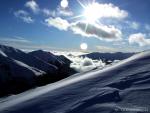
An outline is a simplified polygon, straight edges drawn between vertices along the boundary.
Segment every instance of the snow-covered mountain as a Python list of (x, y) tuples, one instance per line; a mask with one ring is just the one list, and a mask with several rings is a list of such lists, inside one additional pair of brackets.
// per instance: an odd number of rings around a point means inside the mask
[(58, 67), (64, 64), (64, 62), (59, 59), (53, 54), (49, 52), (41, 50), (36, 50), (38, 51), (33, 51), (29, 53), (31, 55), (35, 57), (39, 58), (44, 61), (51, 64), (56, 65)]
[(1, 45), (0, 46), (0, 50), (4, 52), (7, 56), (8, 57), (13, 59), (16, 60), (20, 61), (32, 67), (34, 67), (43, 71), (51, 73), (51, 72), (55, 72), (57, 68), (56, 66), (52, 65), (42, 61), (42, 60), (39, 59), (20, 50), (12, 47)]
[[(0, 46), (0, 91), (1, 89), (0, 96), (13, 93), (18, 93), (25, 90), (35, 86), (44, 85), (48, 83), (54, 82), (66, 77), (68, 77), (73, 72), (68, 65), (64, 65), (66, 64), (62, 61), (64, 60), (58, 60), (56, 56), (52, 54), (44, 52), (45, 51), (40, 51), (38, 52), (42, 52), (41, 57), (45, 59), (44, 60), (39, 57), (34, 56), (24, 52), (18, 49), (12, 47), (1, 45)], [(49, 62), (47, 62), (48, 60), (50, 61), (54, 61), (53, 63)], [(63, 68), (60, 67), (62, 66)]]
[(81, 55), (82, 57), (86, 57), (96, 60), (102, 59), (103, 60), (106, 62), (112, 60), (110, 61), (118, 60), (122, 60), (130, 57), (136, 53), (124, 53), (120, 52), (112, 53), (104, 53), (96, 52), (92, 52), (92, 53)]
[(102, 70), (96, 70), (83, 74), (79, 74), (76, 76), (71, 76), (65, 79), (52, 84), (31, 90), (15, 96), (11, 96), (7, 98), (0, 100), (0, 113), (146, 113), (150, 112), (150, 51), (146, 52), (143, 52), (139, 54), (133, 56), (114, 65), (106, 68)]
[(66, 77), (71, 75), (77, 72), (73, 69), (71, 67), (70, 69), (70, 64), (72, 63), (69, 59), (62, 55), (55, 55), (50, 52), (45, 51), (41, 50), (37, 50), (37, 51), (30, 52), (29, 55), (31, 55), (37, 58), (38, 58), (43, 61), (53, 65), (57, 67), (58, 69), (58, 75), (63, 78), (67, 78)]
[(0, 87), (1, 93), (0, 91), (0, 96), (11, 93), (16, 93), (20, 91), (22, 91), (31, 87), (35, 86), (36, 83), (36, 79), (35, 78), (46, 74), (45, 72), (38, 69), (30, 66), (24, 63), (17, 60), (15, 60), (11, 58), (9, 58), (1, 49), (0, 51)]

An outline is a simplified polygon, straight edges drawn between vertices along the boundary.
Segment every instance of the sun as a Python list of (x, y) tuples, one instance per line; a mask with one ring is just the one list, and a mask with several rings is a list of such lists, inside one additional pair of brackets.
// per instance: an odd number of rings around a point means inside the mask
[(85, 4), (84, 4), (79, 0), (76, 1), (81, 5), (81, 6), (83, 9), (82, 13), (76, 16), (69, 18), (72, 19), (80, 19), (80, 17), (82, 21), (86, 22), (85, 31), (85, 33), (88, 28), (89, 24), (97, 24), (98, 23), (99, 24), (100, 23), (99, 20), (104, 13), (104, 10), (101, 10), (99, 6), (99, 2), (98, 4), (95, 0), (91, 0), (91, 2), (89, 2)]
[(71, 19), (83, 18), (87, 23), (88, 24), (95, 24), (97, 21), (99, 24), (99, 20), (101, 16), (104, 12), (103, 11), (99, 9), (99, 5), (96, 1), (95, 3), (95, 0), (91, 0), (93, 1), (86, 4), (84, 4), (79, 0), (76, 1), (81, 5), (82, 9), (83, 7), (83, 12), (79, 15), (72, 17)]
[(87, 50), (88, 46), (87, 43), (81, 43), (80, 45), (80, 49), (83, 50)]
[(98, 9), (99, 7), (97, 3), (90, 3), (92, 4), (88, 4), (88, 5), (84, 7), (84, 10), (83, 15), (88, 23), (95, 23), (100, 17), (100, 13)]

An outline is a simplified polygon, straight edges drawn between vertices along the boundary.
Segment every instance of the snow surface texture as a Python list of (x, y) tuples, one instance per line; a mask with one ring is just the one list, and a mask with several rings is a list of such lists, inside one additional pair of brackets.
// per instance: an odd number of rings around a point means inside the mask
[(146, 113), (150, 112), (150, 51), (148, 52), (144, 52), (133, 56), (114, 65), (101, 70), (98, 69), (84, 74), (78, 74), (78, 76), (71, 76), (65, 79), (58, 82), (34, 89), (31, 90), (18, 95), (8, 97), (0, 100), (0, 113)]

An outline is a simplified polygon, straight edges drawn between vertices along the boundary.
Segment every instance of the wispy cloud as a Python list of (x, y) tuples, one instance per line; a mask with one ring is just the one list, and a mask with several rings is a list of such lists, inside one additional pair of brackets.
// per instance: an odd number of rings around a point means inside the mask
[(45, 8), (41, 10), (45, 16), (50, 16), (55, 17), (56, 15), (56, 11), (54, 9), (53, 11), (46, 8)]
[(0, 44), (14, 47), (25, 51), (31, 51), (41, 49), (49, 51), (50, 50), (56, 50), (60, 48), (55, 48), (48, 45), (36, 44), (33, 42), (24, 38), (17, 36), (13, 36), (15, 37), (9, 37), (11, 38), (5, 37), (0, 37)]
[(132, 28), (136, 30), (139, 29), (140, 25), (140, 24), (136, 22), (133, 22), (130, 24), (131, 28)]
[(146, 34), (138, 33), (134, 34), (132, 34), (128, 37), (130, 38), (128, 39), (130, 44), (138, 44), (140, 46), (145, 46), (150, 45), (150, 39), (148, 39), (146, 38)]
[(30, 43), (30, 41), (25, 39), (21, 37), (15, 37), (11, 38), (0, 38), (0, 41), (3, 42), (9, 42), (22, 43)]
[(50, 26), (48, 27), (52, 26), (60, 30), (66, 30), (64, 31), (68, 30), (68, 28), (70, 25), (67, 20), (65, 20), (59, 17), (53, 18), (51, 17), (45, 20), (46, 25)]
[(44, 8), (45, 9), (41, 9), (41, 11), (45, 16), (58, 17), (62, 16), (65, 17), (69, 16), (73, 16), (73, 12), (68, 8), (69, 9), (66, 9), (59, 7), (55, 10), (51, 10)]
[(14, 15), (18, 18), (19, 18), (25, 22), (28, 23), (33, 23), (34, 21), (31, 16), (29, 16), (28, 12), (27, 12), (23, 10), (19, 10), (15, 12), (14, 11)]
[(59, 7), (55, 9), (57, 10), (52, 10), (45, 8), (41, 9), (43, 8), (40, 8), (36, 1), (32, 0), (33, 1), (29, 1), (25, 3), (25, 7), (28, 7), (29, 8), (36, 14), (40, 12), (41, 14), (41, 11), (44, 15), (49, 16), (55, 17), (58, 16), (72, 16), (73, 14), (73, 13), (69, 8), (69, 4), (68, 0), (63, 0), (61, 1), (59, 6), (57, 6)]
[(66, 9), (59, 7), (57, 9), (57, 15), (62, 16), (73, 16), (73, 12), (68, 8), (64, 8)]
[(1, 37), (0, 40), (0, 44), (4, 45), (11, 46), (22, 49), (25, 47), (29, 47), (29, 45), (32, 45), (32, 42), (23, 38), (19, 37), (11, 37), (9, 38), (5, 37)]
[(102, 46), (98, 45), (97, 47), (96, 45), (96, 49), (101, 52), (118, 52), (119, 50), (120, 49), (116, 48), (106, 46)]
[(36, 2), (36, 1), (33, 0), (31, 1), (26, 2), (25, 6), (31, 9), (34, 13), (38, 13), (40, 10), (39, 6)]

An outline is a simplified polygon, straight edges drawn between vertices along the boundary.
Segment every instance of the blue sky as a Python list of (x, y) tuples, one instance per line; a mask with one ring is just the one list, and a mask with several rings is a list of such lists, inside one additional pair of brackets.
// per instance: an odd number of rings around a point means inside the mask
[(76, 50), (80, 51), (80, 43), (87, 43), (88, 47), (87, 51), (93, 51), (108, 52), (121, 51), (125, 52), (136, 51), (140, 51), (150, 49), (150, 13), (149, 15), (150, 7), (150, 0), (112, 0), (18, 0), (0, 0), (0, 12), (1, 16), (0, 21), (0, 43), (3, 44), (13, 46), (24, 50), (43, 49), (50, 50), (54, 49), (65, 50)]

